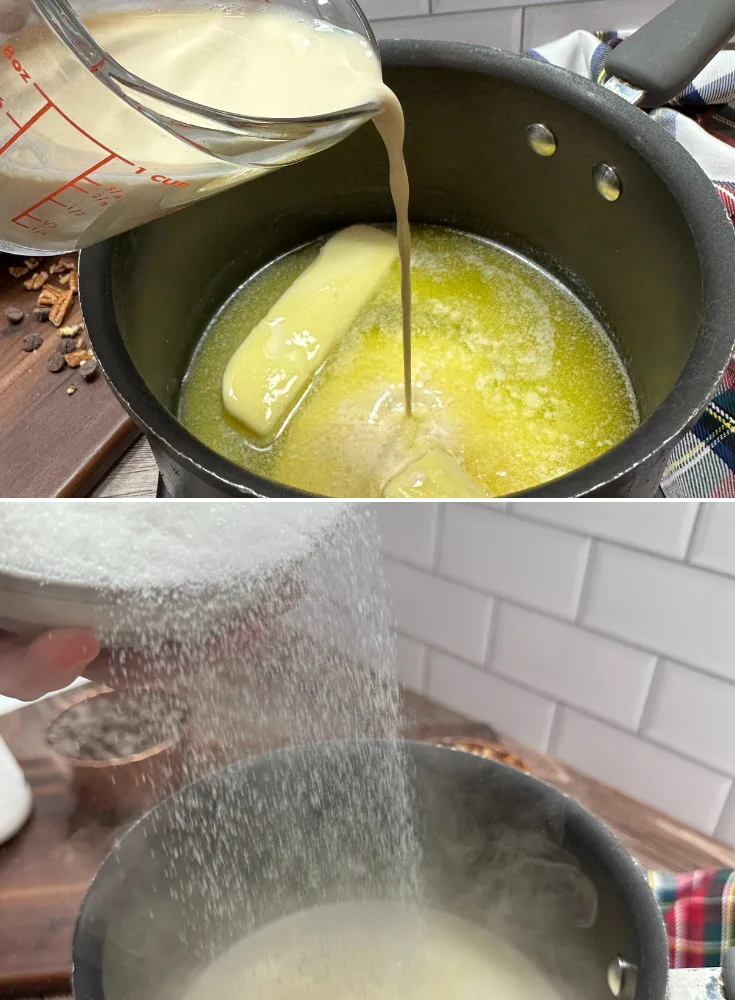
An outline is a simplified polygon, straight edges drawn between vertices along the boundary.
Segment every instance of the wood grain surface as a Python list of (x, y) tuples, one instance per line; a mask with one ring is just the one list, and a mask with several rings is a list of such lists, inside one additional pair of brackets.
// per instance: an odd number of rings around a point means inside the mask
[[(137, 428), (118, 403), (101, 373), (90, 384), (83, 381), (78, 369), (66, 368), (56, 375), (48, 371), (47, 363), (60, 341), (59, 331), (49, 322), (40, 323), (32, 316), (38, 293), (26, 290), (21, 281), (9, 275), (8, 266), (22, 263), (22, 259), (0, 253), (0, 497), (27, 497), (32, 498), (85, 496), (139, 435)], [(24, 335), (37, 332), (43, 339), (42, 347), (31, 353), (25, 353), (22, 347)], [(7, 306), (19, 306), (26, 315), (21, 324), (11, 324), (4, 315)], [(65, 321), (69, 325), (82, 319), (77, 298)], [(47, 269), (55, 258), (44, 258), (39, 269)], [(67, 395), (67, 387), (74, 385), (75, 393)]]
[[(0, 848), (0, 996), (27, 997), (63, 993), (69, 989), (72, 932), (79, 905), (95, 872), (127, 820), (109, 821), (77, 804), (63, 770), (49, 754), (44, 737), (47, 724), (67, 703), (67, 696), (58, 696), (0, 718), (0, 733), (19, 760), (32, 785), (36, 807), (30, 822), (10, 843)], [(735, 867), (735, 852), (700, 835), (645, 806), (539, 754), (506, 740), (499, 742), (522, 757), (533, 773), (578, 799), (618, 833), (643, 866), (676, 871), (718, 866)], [(432, 741), (448, 737), (474, 737), (491, 741), (498, 739), (486, 725), (469, 721), (415, 694), (405, 693), (407, 737)]]
[(92, 497), (109, 499), (116, 498), (155, 498), (158, 484), (158, 469), (148, 441), (145, 437), (140, 437), (112, 467), (91, 493)]

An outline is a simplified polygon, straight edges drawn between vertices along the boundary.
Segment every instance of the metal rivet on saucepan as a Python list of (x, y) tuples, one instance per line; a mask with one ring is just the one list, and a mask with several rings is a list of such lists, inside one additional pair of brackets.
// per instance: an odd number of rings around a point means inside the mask
[(628, 962), (619, 955), (609, 963), (607, 975), (609, 988), (614, 997), (630, 1000), (635, 996), (635, 991), (637, 970), (636, 966)]
[(593, 169), (593, 177), (596, 188), (601, 197), (610, 202), (614, 202), (619, 199), (622, 193), (622, 183), (616, 170), (610, 166), (604, 163), (600, 163)]
[(548, 157), (554, 154), (557, 149), (557, 142), (553, 133), (544, 125), (540, 123), (534, 123), (526, 127), (526, 136), (528, 144), (533, 151), (537, 154), (544, 157)]

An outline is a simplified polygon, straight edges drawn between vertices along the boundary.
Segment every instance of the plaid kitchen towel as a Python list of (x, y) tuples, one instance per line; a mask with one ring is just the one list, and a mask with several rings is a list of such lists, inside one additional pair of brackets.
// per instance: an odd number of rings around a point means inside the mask
[(662, 912), (666, 926), (669, 950), (669, 963), (671, 968), (720, 967), (724, 952), (735, 944), (735, 872), (729, 869), (712, 869), (680, 874), (649, 872), (648, 879)]
[[(731, 220), (735, 223), (735, 51), (727, 51), (719, 54), (669, 107), (652, 111), (649, 115), (679, 141), (699, 163), (714, 185)], [(735, 497), (735, 354), (731, 359), (714, 399), (703, 416), (689, 433), (677, 444), (663, 478), (662, 489), (666, 496), (678, 498), (705, 497), (720, 498)], [(530, 51), (531, 57), (563, 67), (600, 83), (605, 79), (603, 63), (606, 52), (621, 41), (630, 32), (601, 32), (596, 35), (583, 31), (577, 31), (561, 39)]]

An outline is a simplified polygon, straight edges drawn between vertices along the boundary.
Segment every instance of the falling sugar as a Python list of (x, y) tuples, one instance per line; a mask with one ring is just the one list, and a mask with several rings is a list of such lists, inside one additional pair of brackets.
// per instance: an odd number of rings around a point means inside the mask
[[(335, 503), (206, 503), (85, 505), (62, 503), (0, 507), (0, 530), (11, 542), (0, 555), (0, 570), (86, 586), (115, 609), (107, 640), (111, 647), (110, 684), (135, 690), (152, 686), (173, 704), (189, 705), (191, 737), (176, 768), (158, 775), (160, 796), (197, 779), (229, 764), (218, 776), (214, 803), (206, 786), (192, 784), (168, 834), (165, 890), (175, 911), (186, 913), (186, 925), (170, 946), (182, 955), (175, 968), (182, 976), (212, 960), (234, 941), (272, 917), (311, 904), (378, 898), (413, 905), (421, 899), (420, 854), (413, 824), (410, 772), (398, 739), (401, 720), (394, 671), (395, 652), (374, 514), (369, 508)], [(115, 928), (115, 945), (141, 962), (151, 960), (145, 913)], [(258, 780), (238, 780), (242, 766), (231, 761), (289, 745), (294, 749)], [(318, 837), (305, 838), (299, 834), (305, 822), (318, 824)], [(139, 877), (161, 882), (161, 872), (147, 872), (142, 858)], [(160, 942), (160, 911), (155, 938)]]
[[(298, 748), (260, 779), (244, 782), (237, 769), (224, 775), (218, 787), (216, 813), (212, 815), (208, 789), (192, 790), (170, 837), (171, 883), (191, 917), (190, 951), (204, 965), (225, 947), (275, 915), (323, 902), (378, 898), (414, 903), (420, 896), (420, 856), (414, 831), (408, 766), (398, 740), (400, 721), (398, 693), (393, 670), (395, 654), (373, 512), (364, 507), (352, 509), (337, 521), (304, 560), (292, 565), (287, 585), (291, 598), (286, 610), (277, 588), (259, 598), (258, 635), (245, 622), (245, 657), (241, 631), (231, 629), (206, 671), (191, 671), (186, 683), (207, 710), (202, 722), (202, 744), (210, 749), (211, 760), (222, 760), (287, 745)], [(194, 846), (190, 834), (191, 811), (200, 816)], [(317, 824), (317, 836), (304, 837), (305, 825)], [(255, 850), (264, 828), (270, 831), (265, 845)], [(311, 752), (314, 743), (322, 745), (318, 755)], [(211, 850), (213, 840), (221, 840), (216, 853)], [(180, 879), (181, 856), (187, 859)]]

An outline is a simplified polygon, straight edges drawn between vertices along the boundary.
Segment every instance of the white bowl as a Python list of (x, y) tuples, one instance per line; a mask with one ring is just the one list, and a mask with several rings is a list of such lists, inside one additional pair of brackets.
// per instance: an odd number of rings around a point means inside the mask
[(119, 616), (119, 603), (112, 604), (93, 588), (75, 584), (48, 583), (27, 574), (0, 572), (0, 628), (32, 637), (52, 627), (76, 626), (87, 626), (110, 638), (118, 632)]
[(49, 582), (29, 574), (0, 571), (0, 628), (32, 638), (51, 628), (74, 626), (89, 627), (97, 634), (104, 648), (150, 648), (158, 641), (184, 641), (190, 636), (200, 636), (208, 629), (216, 629), (246, 615), (275, 617), (291, 609), (298, 599), (302, 565), (301, 560), (280, 568), (278, 578), (282, 586), (274, 600), (273, 578), (262, 580), (263, 587), (248, 591), (246, 606), (241, 593), (225, 594), (204, 588), (184, 594), (167, 593), (162, 599), (141, 595), (140, 591), (120, 592), (69, 582)]
[[(105, 647), (150, 648), (158, 641), (197, 639), (245, 618), (271, 620), (293, 607), (303, 589), (303, 582), (314, 546), (340, 551), (339, 528), (352, 523), (347, 504), (330, 502), (324, 505), (307, 505), (299, 509), (300, 522), (290, 505), (282, 505), (272, 512), (272, 527), (268, 518), (250, 519), (258, 532), (250, 549), (241, 539), (231, 551), (236, 557), (224, 579), (207, 565), (192, 567), (191, 579), (168, 583), (164, 555), (149, 555), (148, 589), (133, 585), (130, 574), (102, 574), (94, 581), (76, 578), (68, 571), (66, 580), (55, 564), (52, 540), (48, 542), (48, 559), (22, 562), (22, 553), (0, 562), (0, 628), (31, 637), (53, 627), (78, 626), (93, 628)], [(174, 519), (174, 508), (186, 513), (190, 522), (200, 517), (199, 508), (192, 503), (181, 509), (176, 503), (167, 508)], [(272, 558), (254, 541), (267, 538), (272, 530), (275, 544)], [(82, 524), (86, 515), (85, 505), (64, 513)], [(292, 530), (295, 542), (284, 549), (282, 541), (284, 529)], [(104, 508), (113, 531), (117, 512), (113, 506)], [(206, 544), (233, 545), (233, 541), (223, 535)], [(7, 522), (16, 531), (25, 524), (24, 517)], [(145, 517), (139, 518), (141, 533), (146, 531)], [(97, 519), (96, 531), (109, 529)], [(52, 525), (64, 529), (60, 519)], [(139, 508), (125, 508), (128, 515)], [(261, 514), (266, 508), (252, 508)], [(48, 533), (48, 517), (43, 528)], [(307, 530), (313, 522), (314, 533)]]
[(4, 741), (0, 738), (0, 845), (11, 839), (23, 826), (29, 818), (33, 805), (31, 789), (21, 769)]

